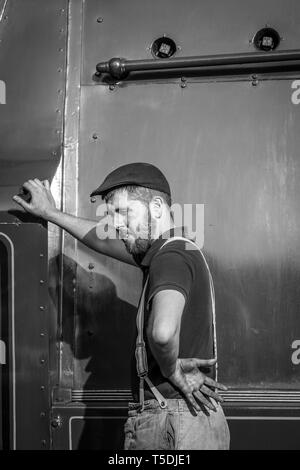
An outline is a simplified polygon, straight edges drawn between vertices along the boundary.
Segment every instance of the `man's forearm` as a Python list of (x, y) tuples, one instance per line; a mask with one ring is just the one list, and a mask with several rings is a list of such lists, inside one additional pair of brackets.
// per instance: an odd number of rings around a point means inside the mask
[(115, 230), (108, 222), (107, 218), (105, 217), (97, 222), (92, 220), (81, 218), (64, 213), (56, 209), (54, 209), (46, 213), (45, 219), (59, 226), (90, 248), (97, 252), (135, 266), (137, 266), (132, 256), (128, 253), (122, 240), (117, 238)]
[(96, 221), (80, 218), (60, 211), (56, 209), (52, 209), (54, 210), (49, 211), (45, 217), (45, 219), (52, 223), (57, 225), (68, 232), (77, 239), (81, 241), (85, 238), (88, 233), (96, 227), (97, 223)]
[(50, 190), (50, 185), (48, 181), (42, 182), (37, 179), (29, 180), (22, 185), (30, 193), (31, 197), (30, 201), (28, 202), (18, 195), (13, 195), (13, 200), (29, 213), (52, 223), (62, 228), (90, 248), (100, 253), (130, 264), (137, 266), (132, 255), (127, 251), (123, 241), (117, 235), (114, 225), (109, 219), (108, 214), (105, 212), (100, 220), (96, 221), (77, 217), (57, 210), (55, 206), (55, 202)]
[(179, 339), (177, 333), (173, 336), (167, 341), (163, 343), (156, 341), (150, 333), (148, 337), (150, 347), (153, 354), (157, 362), (164, 377), (169, 377), (174, 373), (176, 365), (176, 360), (178, 359), (179, 349)]

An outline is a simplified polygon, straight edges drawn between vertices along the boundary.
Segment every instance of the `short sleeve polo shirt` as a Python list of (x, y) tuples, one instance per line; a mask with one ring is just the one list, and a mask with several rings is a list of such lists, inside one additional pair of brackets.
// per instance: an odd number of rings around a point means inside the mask
[[(192, 247), (191, 243), (180, 240), (175, 240), (162, 247), (167, 238), (180, 235), (177, 229), (173, 229), (163, 234), (153, 242), (140, 264), (144, 274), (144, 281), (149, 277), (145, 298), (144, 338), (146, 346), (149, 373), (149, 378), (158, 389), (164, 398), (183, 398), (181, 392), (168, 380), (161, 374), (159, 366), (152, 353), (148, 343), (146, 331), (151, 311), (152, 300), (159, 291), (173, 289), (182, 293), (185, 298), (185, 305), (181, 321), (179, 349), (179, 358), (185, 358), (194, 357), (204, 359), (213, 358), (213, 324), (210, 285), (208, 271), (204, 260), (198, 249)], [(135, 358), (132, 359), (132, 390), (134, 401), (139, 401), (138, 391), (139, 383), (135, 367)], [(145, 399), (149, 400), (155, 397), (145, 384)], [(213, 377), (213, 370), (202, 370), (209, 375)]]

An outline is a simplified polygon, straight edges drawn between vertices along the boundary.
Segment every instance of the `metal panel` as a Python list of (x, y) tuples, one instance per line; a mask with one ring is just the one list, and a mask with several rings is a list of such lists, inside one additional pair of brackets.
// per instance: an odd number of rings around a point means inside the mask
[[(182, 203), (200, 203), (205, 205), (205, 251), (209, 258), (214, 277), (217, 297), (217, 326), (219, 342), (219, 363), (222, 380), (235, 386), (276, 387), (299, 387), (299, 371), (291, 360), (293, 340), (300, 337), (300, 326), (297, 308), (299, 301), (299, 234), (300, 230), (299, 207), (299, 184), (300, 163), (298, 158), (299, 136), (299, 110), (292, 102), (292, 81), (262, 81), (255, 87), (248, 83), (190, 83), (183, 89), (177, 84), (129, 84), (111, 90), (104, 86), (82, 88), (80, 157), (79, 164), (79, 216), (96, 217), (96, 204), (90, 204), (88, 194), (108, 172), (120, 164), (136, 161), (147, 161), (158, 165), (166, 174), (173, 189), (174, 201)], [(93, 256), (83, 247), (78, 254), (78, 262), (83, 269), (77, 279), (87, 297), (89, 291), (87, 268), (92, 259), (95, 266), (90, 287), (101, 299), (109, 282), (121, 299), (134, 305), (139, 291), (135, 269), (121, 266), (100, 256)], [(98, 303), (90, 303), (95, 319), (99, 311)], [(86, 375), (83, 362), (80, 368), (81, 383)], [(78, 322), (78, 339), (85, 329)]]
[[(127, 415), (125, 404), (117, 408), (110, 406), (79, 406), (74, 403), (67, 407), (55, 407), (52, 411), (52, 429), (53, 449), (86, 450), (122, 450), (124, 439), (123, 429)], [(230, 450), (245, 449), (269, 449), (276, 450), (290, 449), (299, 450), (299, 440), (300, 418), (299, 409), (284, 410), (258, 407), (242, 411), (237, 407), (225, 408), (225, 412), (229, 425), (231, 437)]]
[[(1, 300), (4, 296), (8, 296), (8, 318), (6, 322), (5, 336), (0, 339), (5, 340), (7, 352), (6, 364), (0, 366), (6, 379), (2, 384), (5, 395), (6, 411), (4, 419), (3, 447), (13, 449), (46, 449), (50, 446), (49, 433), (48, 355), (48, 295), (47, 272), (47, 233), (45, 228), (38, 224), (0, 224), (0, 242), (7, 252), (8, 270), (1, 269)], [(2, 309), (1, 316), (6, 313)], [(3, 260), (2, 256), (1, 261), (1, 268)]]
[[(80, 91), (80, 74), (82, 15), (82, 1), (71, 1), (69, 5), (69, 11), (67, 69), (65, 115), (64, 144), (64, 153), (59, 170), (56, 177), (59, 188), (60, 209), (70, 214), (77, 215), (77, 208), (78, 192), (77, 188), (78, 174), (78, 146)], [(59, 346), (58, 377), (59, 386), (63, 388), (72, 388), (73, 384), (74, 314), (74, 307), (76, 292), (76, 258), (77, 240), (63, 230), (60, 236), (60, 246), (57, 252), (54, 242), (52, 245), (50, 266), (54, 268), (52, 280), (58, 293), (57, 316), (57, 327), (60, 340)]]
[(117, 0), (113, 2), (90, 0), (85, 2), (85, 17), (83, 60), (84, 59), (82, 84), (93, 84), (93, 76), (96, 63), (106, 60), (112, 57), (123, 57), (127, 59), (141, 59), (152, 58), (150, 47), (153, 41), (164, 34), (172, 38), (180, 48), (176, 57), (199, 55), (229, 53), (250, 52), (254, 50), (251, 41), (255, 33), (267, 23), (279, 31), (280, 35), (284, 38), (278, 49), (298, 49), (300, 36), (298, 25), (300, 20), (300, 13), (297, 0), (289, 0), (288, 4), (283, 0), (275, 2), (271, 0), (262, 1), (256, 0), (242, 3), (238, 0), (208, 0), (183, 2), (179, 0), (163, 0), (155, 2), (150, 2), (146, 0)]
[(58, 450), (62, 449), (75, 450), (123, 450), (124, 435), (123, 428), (127, 415), (127, 406), (119, 407), (89, 407), (79, 406), (75, 406), (65, 407), (54, 407), (52, 411), (52, 429), (53, 449)]
[(13, 406), (10, 406), (12, 394), (11, 387), (9, 383), (9, 376), (11, 356), (9, 353), (11, 339), (11, 329), (9, 326), (12, 309), (12, 297), (7, 285), (11, 285), (12, 277), (12, 262), (11, 249), (7, 239), (0, 235), (0, 257), (1, 261), (0, 266), (0, 332), (1, 348), (4, 353), (1, 357), (0, 368), (0, 449), (8, 449), (14, 442), (14, 438)]
[(64, 88), (66, 57), (67, 13), (67, 0), (44, 1), (40, 0), (9, 0), (1, 5), (5, 7), (0, 23), (0, 78), (6, 85), (6, 104), (0, 105), (0, 211), (4, 211), (1, 219), (9, 220), (7, 209), (17, 209), (10, 197), (18, 191), (20, 185), (28, 178), (53, 178), (61, 153), (63, 121)]
[[(283, 427), (291, 436), (298, 432), (299, 396), (296, 390), (299, 386), (299, 365), (291, 361), (293, 340), (300, 338), (300, 327), (296, 306), (299, 301), (299, 179), (298, 138), (299, 118), (297, 99), (291, 100), (296, 84), (283, 75), (275, 81), (264, 82), (250, 77), (248, 82), (218, 83), (214, 80), (198, 80), (139, 83), (131, 83), (117, 87), (83, 86), (81, 92), (80, 148), (77, 154), (78, 94), (75, 89), (78, 83), (78, 68), (70, 66), (68, 73), (71, 99), (66, 114), (67, 131), (66, 139), (65, 209), (86, 218), (96, 218), (96, 205), (90, 204), (88, 195), (111, 170), (120, 164), (135, 161), (148, 161), (158, 165), (169, 177), (176, 202), (205, 203), (205, 246), (216, 284), (220, 379), (232, 385), (228, 393), (226, 409), (232, 433), (232, 448), (255, 447), (265, 440), (248, 422), (260, 427), (271, 440), (268, 445), (273, 448), (298, 447), (288, 436), (281, 446), (277, 435)], [(53, 448), (120, 448), (122, 426), (118, 419), (125, 418), (125, 409), (121, 402), (129, 399), (129, 351), (134, 331), (134, 314), (142, 279), (138, 270), (105, 258), (78, 244), (78, 251), (68, 236), (62, 251), (67, 254), (63, 271), (64, 309), (62, 313), (61, 384), (71, 388), (58, 390), (58, 398), (71, 405), (53, 408)], [(151, 58), (149, 47), (153, 39), (165, 33), (171, 36), (181, 48), (176, 57), (184, 56), (255, 51), (249, 42), (255, 32), (267, 23), (276, 28), (284, 38), (278, 50), (298, 48), (300, 10), (297, 0), (272, 2), (255, 0), (242, 6), (238, 0), (181, 3), (177, 0), (152, 2), (138, 0), (109, 2), (91, 0), (84, 2), (84, 35), (82, 43), (82, 85), (95, 85), (93, 78), (96, 63), (117, 56), (133, 59)], [(70, 63), (79, 67), (81, 28), (79, 17), (80, 2), (71, 1)], [(113, 418), (107, 427), (108, 446), (103, 441), (103, 416)], [(250, 427), (252, 443), (248, 439)]]

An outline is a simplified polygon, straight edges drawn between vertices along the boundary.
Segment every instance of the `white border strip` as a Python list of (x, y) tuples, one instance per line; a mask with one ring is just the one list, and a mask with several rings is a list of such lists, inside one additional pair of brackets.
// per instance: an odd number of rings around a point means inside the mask
[(300, 420), (300, 415), (299, 417), (279, 416), (235, 416), (229, 417), (231, 416), (225, 416), (227, 420), (273, 420), (277, 421), (292, 420)]
[(15, 257), (14, 250), (14, 246), (12, 240), (4, 233), (0, 231), (0, 239), (2, 235), (7, 240), (10, 245), (11, 249), (11, 297), (12, 323), (12, 371), (13, 393), (13, 450), (17, 449), (16, 448), (16, 380), (15, 375), (16, 377), (15, 360), (15, 284), (14, 261)]

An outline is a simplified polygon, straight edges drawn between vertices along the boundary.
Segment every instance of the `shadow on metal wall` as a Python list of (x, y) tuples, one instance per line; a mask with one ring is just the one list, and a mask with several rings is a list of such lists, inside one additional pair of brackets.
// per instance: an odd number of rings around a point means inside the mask
[[(73, 390), (81, 390), (83, 396), (96, 391), (109, 391), (130, 389), (130, 376), (133, 364), (136, 333), (135, 319), (136, 315), (136, 307), (124, 301), (118, 297), (115, 284), (107, 276), (93, 272), (92, 275), (70, 258), (63, 255), (63, 310), (60, 340), (63, 344), (62, 371), (62, 379), (65, 380), (64, 373), (72, 374)], [(112, 420), (105, 420), (83, 419), (84, 424), (80, 435), (73, 435), (73, 448), (80, 449), (107, 449), (123, 447), (123, 428), (116, 426)], [(50, 295), (53, 303), (57, 297), (57, 290), (59, 286), (58, 277), (50, 283)], [(54, 272), (60, 264), (60, 255), (50, 260), (50, 272)], [(102, 406), (103, 402), (93, 403), (89, 401), (84, 416), (89, 417), (92, 406)], [(74, 282), (77, 278), (76, 294), (74, 298)], [(74, 402), (74, 406), (83, 404)]]

